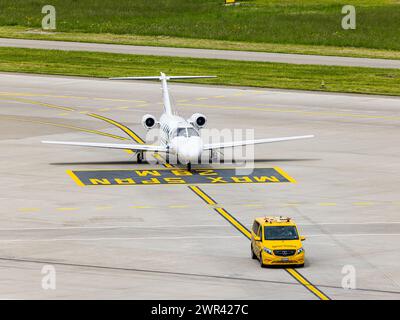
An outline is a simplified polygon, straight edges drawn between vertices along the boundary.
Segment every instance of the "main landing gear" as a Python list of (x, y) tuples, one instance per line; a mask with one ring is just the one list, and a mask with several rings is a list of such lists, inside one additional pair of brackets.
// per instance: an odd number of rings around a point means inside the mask
[(142, 163), (144, 158), (144, 156), (143, 152), (137, 152), (137, 163)]
[(187, 171), (191, 171), (191, 164), (190, 161), (187, 165)]

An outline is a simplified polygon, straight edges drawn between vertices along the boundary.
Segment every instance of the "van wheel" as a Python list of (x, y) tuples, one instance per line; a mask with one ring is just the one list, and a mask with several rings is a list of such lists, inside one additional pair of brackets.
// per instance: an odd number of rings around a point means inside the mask
[(304, 267), (304, 263), (302, 264), (300, 264), (296, 265), (296, 268), (303, 268)]
[(264, 262), (263, 264), (262, 255), (262, 251), (260, 252), (260, 256), (259, 260), (261, 268), (264, 268), (265, 266)]
[(257, 259), (257, 257), (254, 252), (252, 245), (251, 246), (251, 255), (252, 259)]

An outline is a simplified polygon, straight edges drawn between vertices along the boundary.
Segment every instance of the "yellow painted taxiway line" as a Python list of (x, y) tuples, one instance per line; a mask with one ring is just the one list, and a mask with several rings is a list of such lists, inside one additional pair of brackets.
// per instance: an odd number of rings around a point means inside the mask
[(231, 224), (246, 237), (250, 240), (251, 238), (251, 234), (249, 230), (241, 223), (237, 220), (229, 213), (223, 208), (215, 208), (214, 210), (216, 211)]
[(203, 200), (208, 204), (211, 205), (217, 205), (217, 202), (214, 200), (198, 187), (196, 186), (189, 186), (189, 190), (190, 189), (194, 192)]
[(279, 167), (273, 167), (273, 169), (277, 171), (280, 175), (286, 179), (291, 183), (297, 183), (297, 181), (286, 173), (286, 172)]
[(317, 288), (313, 285), (302, 275), (296, 270), (291, 268), (287, 268), (286, 271), (294, 278), (306, 288), (321, 300), (330, 300), (330, 298)]
[(136, 142), (140, 144), (144, 144), (144, 140), (143, 140), (137, 135), (131, 129), (124, 125), (114, 120), (101, 116), (97, 114), (92, 113), (88, 113), (87, 115), (104, 121), (109, 123), (117, 127), (127, 134), (130, 138), (131, 138)]
[(72, 170), (66, 170), (67, 173), (73, 180), (78, 186), (85, 186), (85, 185)]
[(100, 135), (108, 137), (115, 139), (123, 140), (127, 140), (128, 139), (117, 135), (111, 134), (105, 132), (78, 127), (64, 124), (60, 124), (46, 121), (33, 120), (27, 119), (23, 119), (18, 117), (8, 116), (0, 116), (0, 119), (6, 119), (23, 122), (35, 123), (49, 125), (64, 128), (71, 129), (84, 132)]
[(75, 109), (68, 107), (58, 106), (53, 104), (45, 103), (28, 99), (18, 98), (0, 98), (0, 99), (5, 100), (9, 100), (21, 102), (31, 104), (43, 106), (49, 108), (61, 110), (66, 111), (72, 112), (70, 111), (75, 111)]

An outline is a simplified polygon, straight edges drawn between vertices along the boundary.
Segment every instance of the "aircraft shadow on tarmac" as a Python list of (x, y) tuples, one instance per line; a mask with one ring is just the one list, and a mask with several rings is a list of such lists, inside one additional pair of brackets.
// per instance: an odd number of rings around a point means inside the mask
[[(64, 166), (65, 165), (150, 165), (148, 164), (160, 165), (160, 163), (152, 163), (144, 161), (142, 163), (138, 163), (132, 160), (133, 161), (107, 161), (85, 162), (66, 162), (50, 163), (50, 165)], [(281, 162), (296, 162), (317, 161), (321, 159), (255, 159), (253, 163), (258, 163)], [(226, 165), (238, 163), (238, 162), (233, 161), (231, 164), (231, 161), (218, 163), (222, 165)], [(213, 164), (202, 164), (198, 167), (211, 166)], [(214, 164), (217, 165), (219, 164)]]

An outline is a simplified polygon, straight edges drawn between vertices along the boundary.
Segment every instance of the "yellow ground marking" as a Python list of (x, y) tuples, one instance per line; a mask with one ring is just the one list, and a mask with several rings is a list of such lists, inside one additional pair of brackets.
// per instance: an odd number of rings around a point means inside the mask
[(104, 210), (111, 209), (114, 207), (110, 206), (98, 206), (94, 208), (97, 210)]
[(208, 100), (208, 98), (202, 97), (194, 99), (196, 100), (200, 100), (198, 101), (204, 100)]
[(106, 101), (123, 102), (131, 102), (144, 103), (148, 103), (147, 101), (141, 100), (122, 99), (103, 98), (93, 98), (93, 100), (102, 101)]
[(258, 94), (266, 93), (266, 91), (258, 90), (252, 90), (249, 92), (253, 93)]
[(163, 166), (167, 168), (173, 168), (174, 166), (168, 163), (163, 163)]
[(225, 98), (225, 96), (224, 95), (220, 95), (219, 96), (215, 96), (213, 97), (218, 99), (221, 98)]
[(181, 100), (177, 100), (178, 103), (182, 103), (190, 101), (188, 100), (185, 99)]
[[(129, 140), (125, 138), (120, 136), (119, 136), (102, 132), (101, 131), (93, 130), (72, 126), (52, 123), (39, 121), (17, 119), (20, 121), (32, 122), (37, 123), (50, 125), (67, 128), (76, 130), (84, 132), (92, 133), (109, 137), (116, 139), (123, 140)], [(14, 100), (28, 103), (47, 107), (52, 108), (60, 109), (72, 112), (76, 111), (75, 109), (71, 108), (54, 105), (26, 99), (15, 98), (11, 99)], [(139, 137), (128, 128), (120, 124), (118, 126), (123, 126), (127, 131), (123, 130), (138, 143), (144, 143)], [(96, 114), (89, 114), (93, 117), (96, 117), (103, 120), (113, 124), (116, 125), (116, 122)], [(81, 111), (78, 113), (87, 115), (90, 113), (87, 111)], [(125, 150), (129, 155), (135, 153), (131, 150)], [(68, 115), (68, 113), (62, 113), (58, 116), (64, 116)]]
[(41, 209), (37, 208), (20, 208), (19, 211), (22, 212), (37, 212)]
[(17, 96), (36, 97), (48, 97), (59, 98), (66, 99), (64, 98), (81, 99), (92, 99), (88, 97), (77, 96), (63, 95), (40, 94), (34, 93), (13, 92), (0, 92), (0, 95), (7, 96)]
[(66, 171), (67, 173), (73, 180), (78, 186), (85, 186), (85, 185), (72, 170), (68, 170)]
[[(21, 119), (9, 117), (7, 118), (20, 121), (50, 125), (65, 128), (81, 131), (109, 137), (112, 138), (122, 140), (127, 140), (129, 139), (116, 135), (110, 134), (103, 132), (100, 131), (83, 128), (67, 125), (41, 121), (33, 120)], [(124, 150), (127, 154), (132, 154), (135, 153), (131, 150)], [(50, 107), (50, 105), (37, 102), (33, 104), (41, 105), (45, 105)], [(64, 107), (59, 107), (51, 104), (51, 108), (55, 108), (59, 109)], [(87, 115), (89, 111), (81, 111), (80, 114), (84, 114)], [(57, 115), (61, 116), (65, 116), (69, 114), (67, 113), (62, 113)], [(75, 111), (74, 109), (70, 108), (69, 108), (71, 112)], [(32, 103), (35, 101), (29, 101), (29, 103)], [(28, 100), (27, 100), (23, 102), (28, 102)]]
[(136, 142), (140, 144), (144, 144), (144, 141), (130, 129), (124, 125), (117, 122), (113, 120), (96, 114), (90, 113), (88, 113), (89, 116), (102, 120), (111, 124), (112, 124), (120, 129), (124, 132)]
[(251, 238), (251, 234), (248, 229), (244, 226), (223, 208), (217, 206), (217, 202), (214, 200), (198, 187), (196, 186), (189, 186), (190, 189), (194, 192), (204, 201), (208, 204), (214, 206), (214, 210), (217, 212), (224, 218), (239, 231), (245, 236), (249, 239)]
[(0, 118), (1, 118), (18, 121), (23, 122), (35, 123), (49, 125), (64, 128), (71, 129), (79, 131), (91, 133), (108, 137), (121, 140), (128, 140), (127, 138), (116, 135), (111, 134), (95, 130), (88, 129), (64, 124), (61, 124), (50, 122), (36, 120), (22, 119), (17, 117), (9, 116), (0, 116)]
[(195, 186), (189, 186), (189, 188), (193, 191), (202, 199), (208, 204), (211, 205), (217, 205), (217, 202), (216, 202), (201, 190), (199, 187)]
[(285, 206), (283, 207), (287, 206), (296, 206), (300, 205), (300, 203), (292, 202), (288, 202), (290, 203), (286, 203), (281, 206)]
[(365, 114), (340, 113), (335, 112), (313, 111), (306, 111), (293, 109), (269, 108), (265, 107), (265, 108), (258, 107), (230, 106), (212, 105), (202, 104), (196, 104), (184, 103), (179, 106), (185, 106), (201, 108), (225, 109), (228, 110), (247, 110), (268, 112), (285, 113), (292, 113), (304, 115), (309, 116), (324, 116), (347, 117), (365, 119), (397, 120), (396, 121), (400, 120), (400, 117), (396, 116), (367, 115)]
[(171, 208), (186, 208), (189, 206), (185, 205), (171, 205), (167, 207)]
[(149, 209), (154, 207), (151, 206), (130, 206), (130, 208), (137, 209)]
[(99, 109), (98, 110), (98, 111), (105, 112), (106, 111), (110, 111), (110, 108), (101, 108)]
[(61, 207), (56, 209), (59, 211), (75, 211), (79, 209), (75, 207), (74, 207)]
[(284, 171), (279, 167), (273, 167), (274, 171), (275, 170), (282, 176), (287, 180), (292, 183), (297, 183), (297, 181), (293, 178), (290, 176)]
[(159, 161), (164, 163), (161, 164), (166, 168), (174, 168), (174, 166), (168, 163), (164, 162), (166, 160), (158, 153), (153, 153), (153, 157)]
[(354, 202), (353, 205), (358, 206), (369, 206), (374, 205), (374, 202)]
[(40, 102), (28, 99), (18, 98), (0, 98), (0, 99), (5, 100), (10, 100), (37, 105), (38, 105), (50, 108), (62, 110), (67, 111), (75, 111), (75, 109), (68, 107), (59, 106), (52, 104)]
[(311, 292), (315, 295), (321, 300), (329, 300), (331, 299), (313, 285), (306, 279), (300, 273), (294, 269), (290, 268), (287, 268), (286, 271), (291, 275), (299, 282)]
[(318, 205), (323, 206), (336, 206), (337, 204), (338, 203), (330, 202), (321, 202), (323, 203), (318, 203)]
[(215, 208), (215, 210), (229, 222), (237, 229), (249, 239), (251, 239), (251, 234), (249, 230), (245, 227), (231, 215), (223, 208)]
[(64, 95), (39, 94), (35, 93), (10, 92), (0, 92), (0, 96), (12, 96), (19, 97), (17, 96), (28, 97), (47, 97), (65, 99), (81, 99), (90, 100), (105, 101), (126, 102), (149, 103), (149, 101), (142, 100), (124, 99), (105, 98), (97, 97), (82, 96)]

